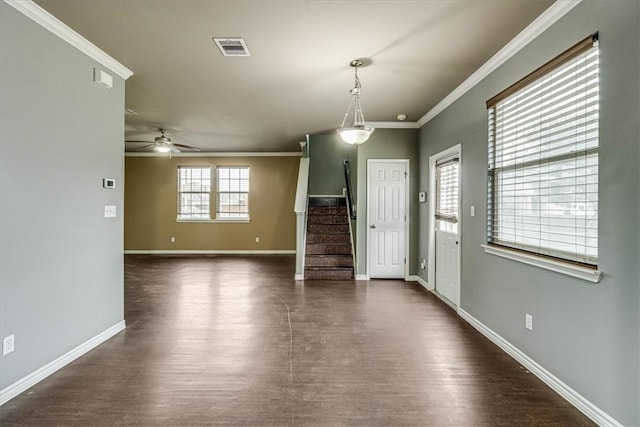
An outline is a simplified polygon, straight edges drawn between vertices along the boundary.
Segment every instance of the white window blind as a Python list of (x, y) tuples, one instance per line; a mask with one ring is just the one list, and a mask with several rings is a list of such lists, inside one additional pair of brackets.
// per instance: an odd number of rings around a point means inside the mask
[(458, 184), (459, 162), (459, 158), (455, 158), (440, 163), (436, 163), (436, 196), (435, 219), (453, 223), (458, 223)]
[(249, 166), (235, 166), (231, 167), (225, 166), (219, 166), (217, 169), (217, 219), (223, 220), (244, 219), (249, 219)]
[(487, 239), (490, 244), (495, 244), (589, 265), (597, 266), (598, 248), (598, 178), (599, 114), (599, 55), (596, 35), (586, 39), (535, 72), (535, 78), (525, 78), (527, 83), (503, 96), (498, 96), (488, 102), (489, 138), (488, 217)]
[(210, 220), (211, 169), (209, 166), (180, 166), (178, 169), (178, 220)]

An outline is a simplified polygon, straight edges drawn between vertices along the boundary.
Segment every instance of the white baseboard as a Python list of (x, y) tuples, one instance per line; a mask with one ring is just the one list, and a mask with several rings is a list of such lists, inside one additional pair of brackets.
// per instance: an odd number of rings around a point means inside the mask
[(365, 274), (356, 274), (354, 279), (357, 280), (367, 281), (371, 279)]
[(304, 274), (295, 274), (294, 276), (294, 280), (304, 280)]
[(104, 331), (93, 337), (61, 356), (1, 390), (0, 391), (0, 406), (5, 403), (70, 363), (109, 339), (126, 328), (125, 321), (123, 320)]
[(426, 281), (421, 277), (418, 275), (412, 275), (407, 278), (407, 281), (414, 281), (418, 283), (422, 286), (427, 290), (429, 291), (433, 291), (434, 287), (432, 286)]
[(256, 255), (279, 254), (295, 254), (296, 250), (124, 250), (124, 254), (138, 254), (161, 255), (169, 254), (170, 255), (189, 255), (193, 254), (196, 255), (200, 254), (233, 255), (237, 254), (246, 255)]
[(521, 364), (536, 376), (598, 425), (601, 426), (622, 427), (622, 424), (606, 413), (562, 381), (521, 351), (485, 325), (458, 306), (458, 314), (466, 321), (486, 337)]

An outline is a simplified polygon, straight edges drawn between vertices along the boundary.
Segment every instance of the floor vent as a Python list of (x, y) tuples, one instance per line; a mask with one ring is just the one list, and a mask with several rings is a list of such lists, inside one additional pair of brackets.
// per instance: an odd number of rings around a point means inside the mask
[(213, 40), (223, 55), (224, 56), (250, 56), (247, 46), (242, 38), (215, 38), (214, 36)]

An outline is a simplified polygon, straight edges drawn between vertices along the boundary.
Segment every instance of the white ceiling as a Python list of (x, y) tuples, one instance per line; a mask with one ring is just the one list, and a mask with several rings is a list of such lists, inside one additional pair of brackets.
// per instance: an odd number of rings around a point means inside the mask
[[(349, 99), (349, 90), (353, 85), (353, 71), (348, 64), (353, 59), (365, 57), (370, 64), (359, 71), (363, 89), (362, 102), (366, 121), (394, 121), (399, 113), (407, 114), (409, 122), (415, 122), (455, 88), (552, 4), (553, 0), (473, 0), (389, 1), (251, 0), (238, 1), (192, 0), (35, 0), (44, 8), (134, 72), (126, 83), (126, 106), (136, 111), (137, 115), (126, 115), (126, 139), (153, 140), (159, 127), (166, 127), (174, 142), (196, 146), (210, 152), (275, 151), (297, 151), (306, 134), (325, 132), (339, 127)], [(211, 39), (215, 37), (244, 37), (251, 57), (223, 57)]]

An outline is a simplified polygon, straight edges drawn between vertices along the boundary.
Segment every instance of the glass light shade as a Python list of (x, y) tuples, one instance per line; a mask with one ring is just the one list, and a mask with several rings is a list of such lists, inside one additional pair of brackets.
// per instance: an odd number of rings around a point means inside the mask
[(153, 149), (157, 152), (162, 153), (167, 153), (171, 151), (171, 147), (167, 145), (158, 145)]
[(375, 130), (372, 126), (364, 125), (352, 125), (354, 126), (343, 127), (337, 130), (344, 142), (354, 145), (362, 144), (368, 140), (370, 136)]

